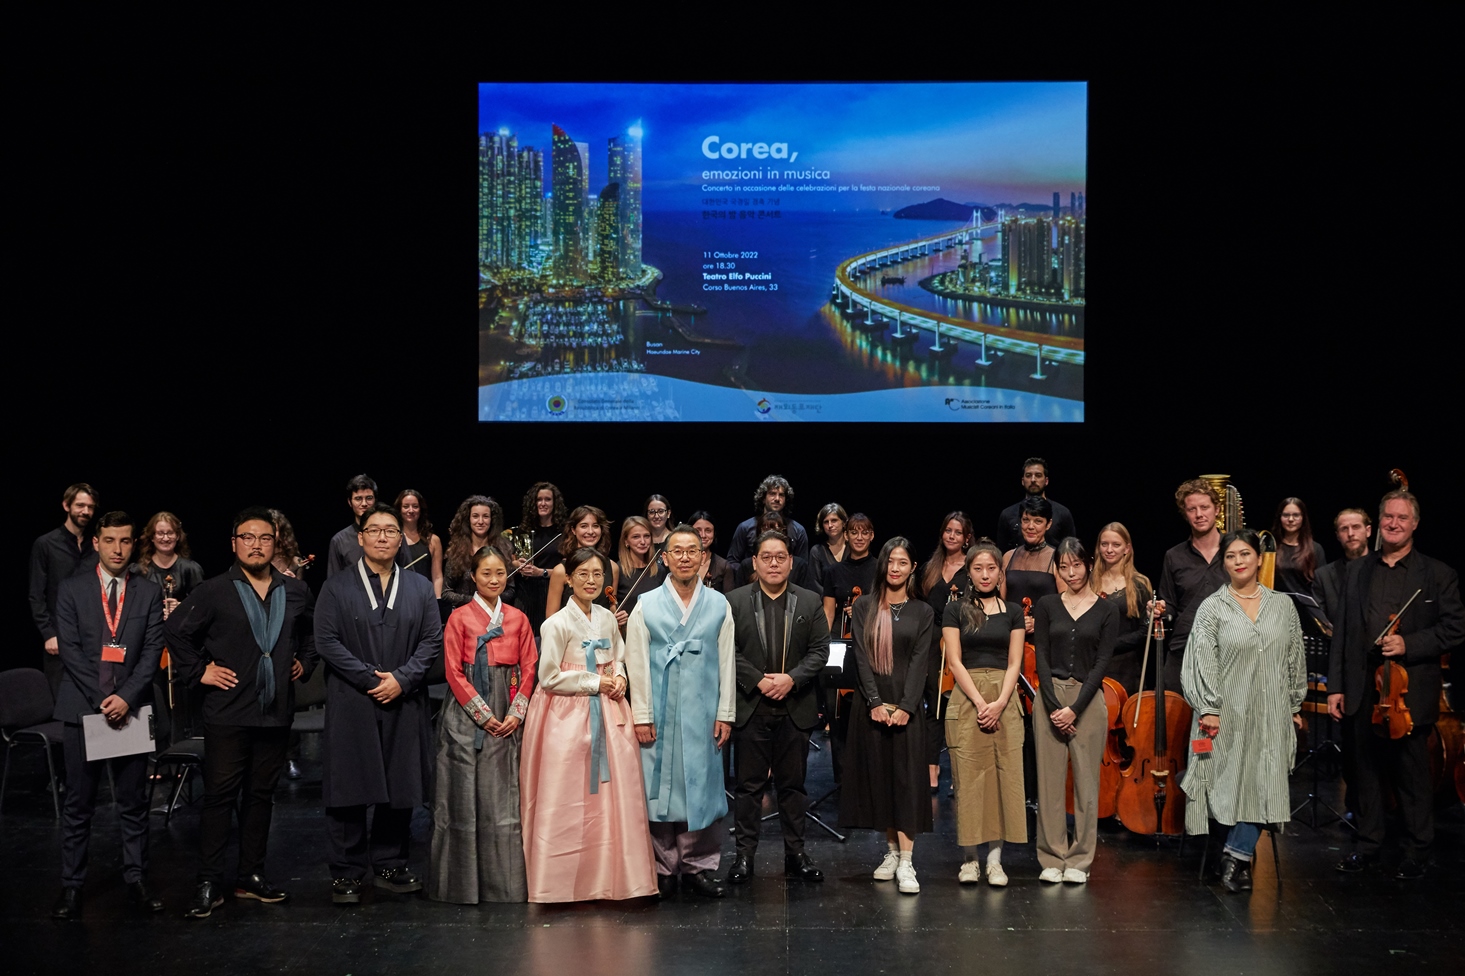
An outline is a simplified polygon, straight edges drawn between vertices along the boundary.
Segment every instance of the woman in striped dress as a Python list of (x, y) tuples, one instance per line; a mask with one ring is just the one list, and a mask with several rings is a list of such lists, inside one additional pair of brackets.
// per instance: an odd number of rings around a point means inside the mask
[(1222, 859), (1222, 885), (1231, 892), (1251, 889), (1250, 862), (1263, 826), (1288, 822), (1291, 814), (1288, 781), (1296, 750), (1294, 727), (1301, 727), (1300, 707), (1306, 693), (1306, 669), (1300, 624), (1291, 600), (1259, 584), (1260, 540), (1255, 532), (1244, 529), (1225, 535), (1220, 546), (1229, 582), (1200, 604), (1188, 641), (1181, 674), (1183, 692), (1195, 713), (1191, 739), (1209, 738), (1212, 749), (1192, 756), (1181, 787), (1187, 795), (1186, 830), (1194, 835), (1208, 832), (1210, 818), (1230, 827)]

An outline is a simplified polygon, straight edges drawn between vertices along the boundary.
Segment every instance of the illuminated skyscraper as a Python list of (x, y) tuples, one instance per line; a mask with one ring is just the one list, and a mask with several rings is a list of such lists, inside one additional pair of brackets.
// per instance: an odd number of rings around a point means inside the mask
[(1056, 227), (1048, 218), (1028, 218), (1012, 217), (1003, 222), (1001, 237), (1001, 257), (1006, 276), (1006, 291), (1009, 295), (1020, 296), (1029, 295), (1047, 297), (1054, 291), (1055, 250), (1051, 243)]
[(587, 172), (580, 149), (562, 128), (556, 125), (552, 129), (551, 157), (553, 201), (553, 223), (552, 250), (555, 274), (563, 280), (583, 278), (585, 268), (583, 238)]
[(597, 254), (595, 277), (603, 281), (615, 281), (621, 277), (620, 256), (622, 252), (621, 241), (619, 199), (621, 185), (612, 181), (599, 193), (596, 224)]
[(529, 262), (530, 254), (541, 238), (543, 186), (543, 165), (541, 152), (531, 147), (519, 148), (517, 138), (505, 129), (495, 133), (481, 133), (479, 144), (479, 262), (497, 268), (525, 267)]
[(620, 269), (623, 276), (629, 278), (639, 277), (642, 265), (642, 130), (639, 121), (630, 127), (624, 135), (610, 138), (608, 148), (608, 180), (620, 184), (619, 199), (620, 227)]

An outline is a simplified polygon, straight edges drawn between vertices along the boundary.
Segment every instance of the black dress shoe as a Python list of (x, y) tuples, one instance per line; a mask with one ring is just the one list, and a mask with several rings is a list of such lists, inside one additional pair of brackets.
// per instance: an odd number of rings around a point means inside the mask
[(733, 864), (730, 869), (727, 878), (728, 884), (743, 884), (749, 881), (753, 874), (753, 854), (739, 853), (735, 857)]
[(807, 882), (822, 882), (824, 878), (821, 870), (816, 867), (807, 853), (801, 853), (794, 855), (785, 855), (785, 872), (787, 877)]
[(373, 885), (397, 893), (410, 893), (422, 891), (422, 881), (406, 867), (397, 868), (377, 869), (373, 876)]
[(214, 913), (214, 909), (224, 904), (224, 890), (217, 881), (200, 881), (197, 888), (193, 888), (193, 901), (189, 902), (187, 911), (183, 913), (183, 918), (207, 918)]
[(1341, 872), (1350, 873), (1362, 872), (1370, 865), (1372, 859), (1362, 854), (1355, 852), (1350, 854), (1336, 864), (1336, 869)]
[(658, 897), (664, 899), (669, 898), (677, 891), (677, 880), (675, 875), (657, 875), (658, 893)]
[(62, 891), (51, 912), (51, 918), (61, 920), (79, 920), (82, 915), (82, 890), (78, 887), (65, 887)]
[(1228, 854), (1223, 854), (1219, 882), (1225, 890), (1231, 893), (1236, 893), (1248, 889), (1249, 885), (1243, 887), (1241, 880), (1241, 874), (1247, 870), (1244, 863)]
[(1425, 863), (1405, 857), (1399, 864), (1395, 872), (1394, 877), (1399, 880), (1418, 880), (1423, 878), (1425, 874)]
[(724, 898), (727, 893), (726, 889), (715, 877), (712, 871), (708, 870), (700, 872), (684, 874), (681, 881), (683, 887), (705, 897), (712, 898)]
[(127, 898), (133, 907), (149, 913), (155, 913), (163, 911), (164, 907), (163, 901), (150, 890), (145, 881), (140, 880), (126, 884)]
[(356, 904), (360, 903), (364, 885), (362, 879), (334, 879), (332, 883), (332, 903), (337, 904)]
[(255, 873), (246, 877), (242, 877), (237, 880), (234, 893), (236, 898), (254, 899), (267, 903), (279, 903), (288, 900), (289, 894), (283, 890), (277, 888), (271, 884), (260, 873)]

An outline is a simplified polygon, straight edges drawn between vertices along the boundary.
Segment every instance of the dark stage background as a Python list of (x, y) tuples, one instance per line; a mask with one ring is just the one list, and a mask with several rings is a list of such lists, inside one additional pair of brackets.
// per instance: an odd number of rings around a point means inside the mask
[[(1417, 161), (1438, 147), (1406, 117), (1373, 118), (1366, 133), (1352, 128), (1348, 108), (1369, 84), (1329, 51), (1313, 71), (1236, 65), (1219, 43), (1159, 61), (1147, 50), (1063, 60), (1069, 77), (1090, 79), (1091, 281), (1085, 425), (892, 425), (480, 425), (475, 420), (475, 82), (504, 74), (427, 64), (281, 61), (263, 75), (251, 65), (217, 63), (182, 76), (156, 69), (41, 79), (22, 109), (24, 181), (18, 225), (26, 256), (11, 280), (25, 318), (13, 320), (9, 408), (14, 522), (4, 580), (10, 628), (0, 667), (38, 664), (41, 649), (24, 601), (30, 541), (59, 523), (62, 488), (81, 479), (99, 486), (103, 509), (177, 512), (208, 574), (227, 568), (230, 515), (245, 504), (274, 504), (292, 517), (306, 551), (320, 553), (348, 517), (343, 486), (353, 473), (370, 472), (388, 499), (408, 485), (424, 492), (441, 536), (458, 500), (475, 491), (496, 496), (514, 521), (524, 488), (541, 477), (559, 483), (571, 504), (598, 503), (616, 519), (638, 511), (650, 491), (669, 495), (677, 516), (705, 506), (724, 532), (752, 512), (752, 488), (771, 470), (793, 481), (795, 517), (809, 525), (818, 506), (831, 499), (872, 516), (880, 538), (907, 533), (923, 556), (935, 546), (943, 513), (961, 507), (988, 533), (1000, 509), (1018, 499), (1021, 460), (1041, 454), (1052, 466), (1051, 496), (1069, 506), (1086, 541), (1113, 518), (1132, 528), (1141, 570), (1151, 574), (1186, 530), (1170, 498), (1177, 483), (1205, 471), (1231, 472), (1254, 525), (1268, 525), (1278, 498), (1301, 495), (1332, 558), (1331, 515), (1346, 504), (1374, 508), (1392, 466), (1404, 468), (1425, 504), (1419, 547), (1458, 566), (1462, 531), (1452, 512), (1458, 444), (1446, 391), (1455, 371), (1429, 290), (1369, 297), (1393, 248), (1423, 229), (1425, 217), (1383, 216), (1382, 198), (1402, 191), (1383, 146), (1406, 146)], [(803, 77), (868, 77), (873, 70), (814, 53)], [(1032, 77), (1032, 68), (985, 58), (970, 78)], [(905, 53), (885, 67), (891, 80), (937, 77)], [(1420, 189), (1441, 185), (1425, 168), (1410, 175)]]

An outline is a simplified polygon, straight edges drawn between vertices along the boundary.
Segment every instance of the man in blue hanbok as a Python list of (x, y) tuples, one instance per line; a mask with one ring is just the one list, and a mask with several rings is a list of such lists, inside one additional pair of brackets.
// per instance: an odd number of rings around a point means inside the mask
[(717, 823), (728, 813), (720, 750), (728, 741), (735, 716), (735, 654), (733, 618), (725, 596), (701, 584), (703, 549), (696, 531), (682, 524), (669, 534), (662, 557), (670, 574), (664, 585), (640, 598), (626, 623), (626, 649), (633, 717), (642, 752), (642, 766), (661, 895), (670, 894), (680, 874), (684, 886), (703, 896), (721, 898), (727, 892), (713, 877), (720, 861), (722, 832)]

